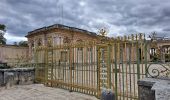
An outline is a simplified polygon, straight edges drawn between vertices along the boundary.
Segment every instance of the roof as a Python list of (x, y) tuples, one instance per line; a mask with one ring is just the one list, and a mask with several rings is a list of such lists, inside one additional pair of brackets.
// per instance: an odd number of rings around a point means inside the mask
[(74, 27), (72, 27), (60, 24), (54, 24), (54, 25), (42, 27), (43, 28), (36, 29), (32, 31), (28, 32), (28, 35), (27, 33), (26, 37), (30, 36), (39, 32), (43, 32), (49, 30), (58, 28), (62, 29), (71, 30), (77, 32), (87, 33), (85, 34), (96, 36), (97, 34), (93, 32), (92, 32), (82, 29)]

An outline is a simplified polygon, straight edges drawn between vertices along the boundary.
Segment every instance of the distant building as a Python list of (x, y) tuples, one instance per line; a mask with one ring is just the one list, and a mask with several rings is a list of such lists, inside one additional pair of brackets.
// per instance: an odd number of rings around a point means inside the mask
[(151, 39), (150, 44), (150, 57), (151, 61), (155, 61), (156, 60), (164, 62), (170, 62), (170, 38), (158, 37), (153, 38), (155, 39)]

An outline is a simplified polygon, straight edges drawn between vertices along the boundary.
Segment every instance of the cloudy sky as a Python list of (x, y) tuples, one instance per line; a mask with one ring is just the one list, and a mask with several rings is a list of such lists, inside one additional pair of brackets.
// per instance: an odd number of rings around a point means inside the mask
[(136, 33), (140, 32), (148, 34), (155, 31), (162, 36), (170, 36), (170, 0), (0, 0), (0, 23), (7, 25), (7, 32), (5, 36), (10, 44), (16, 41), (25, 40), (24, 36), (30, 31), (34, 30), (34, 29), (58, 23), (74, 27), (82, 28), (91, 31), (96, 32), (102, 27), (107, 27), (109, 31), (109, 36), (114, 36), (127, 34)]

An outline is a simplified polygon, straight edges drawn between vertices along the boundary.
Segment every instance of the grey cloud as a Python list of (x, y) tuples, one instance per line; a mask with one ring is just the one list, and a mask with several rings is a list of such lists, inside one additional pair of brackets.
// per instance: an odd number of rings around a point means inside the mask
[(170, 27), (166, 27), (168, 28), (164, 28), (163, 31), (165, 31), (168, 32), (166, 31), (170, 32)]
[[(111, 26), (115, 26), (120, 29), (114, 33), (127, 33), (127, 34), (139, 32), (147, 33), (155, 31), (159, 32), (159, 34), (164, 33), (168, 33), (170, 28), (168, 27), (170, 22), (170, 1), (166, 0), (162, 1), (163, 0), (79, 0), (81, 1), (73, 0), (2, 0), (0, 3), (0, 23), (7, 24), (7, 30), (14, 35), (21, 36), (25, 36), (28, 31), (32, 31), (34, 29), (58, 23), (63, 23), (63, 24), (75, 27), (82, 28), (92, 31), (97, 32), (98, 28), (104, 25), (110, 28)], [(62, 16), (62, 5), (63, 7), (63, 19)], [(83, 2), (83, 5), (80, 4)]]

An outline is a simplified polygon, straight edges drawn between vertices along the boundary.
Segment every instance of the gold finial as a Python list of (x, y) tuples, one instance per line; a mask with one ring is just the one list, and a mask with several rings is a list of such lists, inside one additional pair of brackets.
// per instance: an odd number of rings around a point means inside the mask
[(141, 41), (143, 34), (142, 33), (139, 33), (139, 38)]
[(131, 34), (131, 37), (133, 41), (134, 39), (134, 34)]
[(104, 28), (99, 29), (99, 35), (104, 36), (106, 36), (108, 33), (108, 29), (106, 27), (102, 27)]
[(136, 34), (136, 40), (138, 40), (138, 34)]
[(125, 34), (124, 39), (125, 42), (127, 40), (127, 36)]
[(127, 39), (130, 40), (130, 36), (128, 35)]
[(118, 36), (117, 39), (120, 40), (120, 36)]

